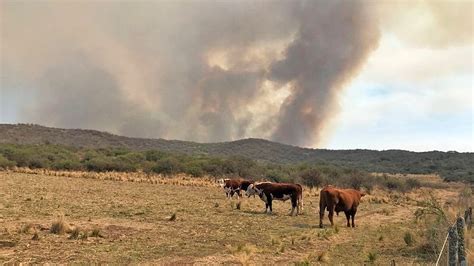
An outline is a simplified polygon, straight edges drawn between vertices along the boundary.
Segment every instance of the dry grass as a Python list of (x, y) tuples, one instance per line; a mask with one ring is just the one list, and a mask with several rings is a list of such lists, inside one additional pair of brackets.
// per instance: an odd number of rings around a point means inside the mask
[[(288, 216), (290, 202), (275, 202), (273, 215), (263, 214), (264, 206), (260, 199), (244, 198), (240, 209), (231, 207), (223, 192), (208, 179), (200, 180), (190, 180), (182, 176), (165, 179), (160, 182), (117, 182), (118, 173), (113, 174), (114, 178), (106, 180), (105, 174), (99, 178), (49, 172), (38, 172), (33, 173), (0, 172), (0, 229), (0, 242), (5, 243), (0, 252), (0, 263), (27, 263), (136, 264), (140, 263), (153, 264), (182, 264), (186, 263), (207, 264), (296, 264), (302, 265), (326, 263), (337, 264), (346, 263), (363, 264), (369, 261), (368, 254), (376, 251), (376, 264), (388, 264), (394, 259), (399, 265), (432, 263), (432, 258), (420, 256), (417, 252), (419, 225), (414, 223), (414, 212), (418, 207), (415, 200), (430, 191), (443, 202), (456, 202), (461, 188), (456, 186), (440, 189), (422, 189), (403, 195), (375, 189), (372, 194), (363, 198), (356, 220), (356, 228), (346, 228), (344, 215), (335, 216), (336, 228), (328, 227), (327, 214), (324, 222), (326, 227), (319, 230), (317, 214), (318, 201), (316, 189), (305, 195), (305, 214), (293, 217)], [(403, 238), (406, 231), (412, 232), (416, 240), (413, 247), (408, 247)], [(51, 234), (50, 230), (65, 233), (70, 225), (72, 229), (68, 235)], [(34, 225), (25, 233), (21, 232), (21, 227), (30, 224)], [(32, 240), (33, 228), (37, 234), (37, 240)], [(125, 174), (123, 180), (131, 179), (133, 175)], [(177, 214), (173, 222), (169, 221), (171, 214)], [(72, 235), (80, 241), (74, 241), (67, 239)], [(62, 215), (62, 223), (57, 224), (61, 220), (54, 218)]]
[[(99, 172), (77, 171), (67, 171), (43, 169), (33, 169), (27, 168), (15, 167), (5, 172), (30, 174), (54, 176), (77, 178), (81, 178), (105, 180), (116, 181), (131, 182), (157, 184), (167, 184), (181, 186), (194, 186), (198, 187), (209, 186), (216, 186), (215, 182), (215, 178), (211, 177), (195, 178), (185, 174), (177, 174), (171, 177), (158, 174), (139, 172), (131, 172), (127, 173), (121, 172)], [(24, 199), (28, 202), (31, 198)]]

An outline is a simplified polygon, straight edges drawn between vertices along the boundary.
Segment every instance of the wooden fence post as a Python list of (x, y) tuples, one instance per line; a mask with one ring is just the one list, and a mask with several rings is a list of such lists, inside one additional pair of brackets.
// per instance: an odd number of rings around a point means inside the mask
[(464, 229), (465, 225), (464, 220), (462, 217), (458, 217), (456, 223), (458, 238), (458, 261), (461, 266), (467, 265), (466, 264), (466, 255), (465, 246)]
[(448, 265), (451, 266), (456, 266), (457, 259), (458, 243), (458, 238), (457, 231), (455, 226), (451, 226), (453, 227), (450, 227), (448, 233), (449, 237), (448, 244), (449, 242), (448, 249)]
[(470, 230), (472, 225), (472, 207), (469, 207), (469, 208), (465, 210), (464, 219), (465, 224), (467, 225), (467, 229)]

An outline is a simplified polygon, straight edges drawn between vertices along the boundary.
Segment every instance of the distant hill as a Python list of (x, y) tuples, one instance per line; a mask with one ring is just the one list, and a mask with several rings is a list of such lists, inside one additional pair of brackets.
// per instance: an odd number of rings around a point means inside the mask
[(244, 139), (230, 142), (212, 143), (200, 143), (185, 141), (158, 139), (131, 138), (94, 130), (72, 129), (61, 129), (29, 124), (0, 124), (0, 143), (23, 144), (52, 144), (85, 148), (124, 148), (132, 150), (160, 150), (170, 152), (176, 152), (195, 155), (200, 154), (214, 156), (243, 156), (255, 160), (280, 164), (301, 163), (320, 163), (325, 162), (337, 165), (351, 167), (374, 172), (405, 173), (439, 173), (449, 180), (467, 180), (474, 183), (474, 153), (442, 152), (437, 151), (427, 152), (414, 152), (399, 150), (376, 151), (372, 150), (334, 150), (302, 148), (261, 139)]

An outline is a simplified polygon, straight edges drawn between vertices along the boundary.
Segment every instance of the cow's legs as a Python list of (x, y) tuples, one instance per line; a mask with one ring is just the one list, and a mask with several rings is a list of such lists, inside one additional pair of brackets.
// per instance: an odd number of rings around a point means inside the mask
[(265, 203), (265, 209), (264, 213), (268, 213), (267, 212), (269, 206), (268, 203)]
[(324, 214), (326, 206), (324, 204), (320, 204), (320, 208), (319, 212), (320, 216), (320, 222), (319, 227), (322, 228), (323, 228), (323, 222)]
[(292, 206), (291, 210), (289, 215), (292, 216), (294, 216), (294, 212), (295, 208)]
[(355, 216), (357, 211), (355, 210), (353, 210), (352, 213), (352, 227), (355, 227), (355, 221), (354, 223)]
[(239, 191), (238, 189), (236, 193), (237, 195), (239, 203), (240, 202), (242, 198), (242, 194), (240, 188)]
[(269, 196), (267, 200), (268, 201), (268, 205), (270, 210), (270, 215), (272, 212), (272, 200)]
[(334, 216), (335, 206), (328, 206), (329, 211), (329, 215), (328, 216), (332, 227), (333, 226), (334, 226), (333, 218)]
[(350, 222), (351, 212), (349, 211), (344, 211), (345, 215), (346, 215), (347, 223), (347, 227), (350, 227)]
[(298, 203), (297, 198), (297, 196), (295, 196), (291, 198), (291, 202), (292, 206), (291, 213), (290, 215), (292, 216), (294, 215), (294, 211), (296, 208), (296, 215), (298, 215), (299, 211)]

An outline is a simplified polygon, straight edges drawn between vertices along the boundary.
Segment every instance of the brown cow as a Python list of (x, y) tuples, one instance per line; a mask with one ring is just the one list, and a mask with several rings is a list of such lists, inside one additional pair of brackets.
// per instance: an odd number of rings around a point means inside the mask
[(265, 213), (269, 209), (272, 214), (272, 200), (278, 200), (285, 201), (291, 198), (292, 207), (290, 215), (294, 215), (294, 211), (296, 208), (296, 215), (298, 215), (300, 211), (303, 207), (302, 192), (302, 188), (300, 184), (280, 183), (262, 182), (249, 185), (246, 191), (246, 195), (249, 197), (252, 195), (258, 194), (261, 200), (265, 202), (266, 206)]
[(352, 227), (356, 227), (355, 226), (354, 220), (361, 197), (365, 195), (359, 191), (354, 189), (339, 189), (331, 186), (327, 186), (321, 190), (320, 195), (320, 228), (324, 227), (323, 226), (323, 220), (325, 209), (329, 210), (329, 219), (332, 226), (334, 225), (333, 219), (334, 211), (338, 214), (342, 211), (345, 213), (347, 221), (347, 227), (350, 227), (350, 219), (352, 219)]
[(227, 198), (232, 198), (234, 194), (237, 194), (238, 198), (242, 198), (241, 190), (246, 191), (249, 185), (254, 183), (254, 181), (242, 179), (243, 178), (238, 178), (234, 179), (220, 179), (218, 182), (220, 186), (224, 189)]

